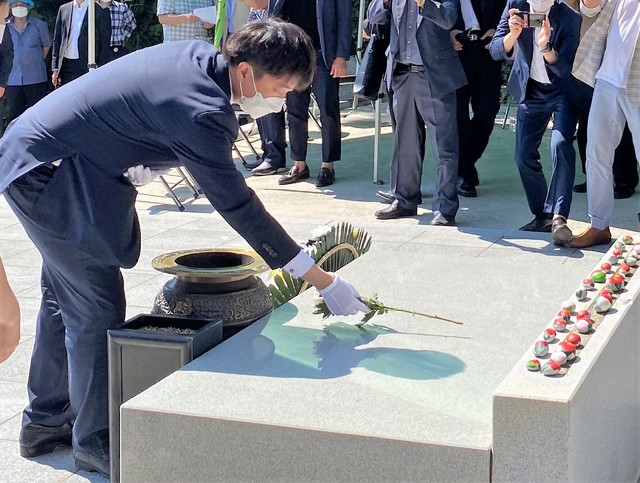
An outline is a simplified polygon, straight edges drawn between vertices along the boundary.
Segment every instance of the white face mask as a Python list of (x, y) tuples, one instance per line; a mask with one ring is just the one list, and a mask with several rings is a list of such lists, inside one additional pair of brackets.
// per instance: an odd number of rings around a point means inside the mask
[(527, 2), (531, 7), (533, 11), (541, 13), (547, 12), (554, 4), (555, 0), (527, 0)]
[(12, 15), (15, 17), (22, 18), (27, 16), (28, 14), (28, 8), (23, 6), (16, 6), (11, 9)]
[(255, 80), (252, 69), (251, 71), (253, 84), (256, 94), (251, 97), (244, 96), (242, 89), (242, 83), (240, 83), (241, 99), (240, 105), (242, 109), (254, 119), (256, 119), (272, 113), (280, 112), (284, 106), (285, 98), (275, 97), (269, 97), (265, 98), (256, 88)]

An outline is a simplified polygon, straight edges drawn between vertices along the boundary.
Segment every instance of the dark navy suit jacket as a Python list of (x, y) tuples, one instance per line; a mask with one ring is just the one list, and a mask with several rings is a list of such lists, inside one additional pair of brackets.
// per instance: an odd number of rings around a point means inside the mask
[[(465, 74), (456, 52), (452, 47), (449, 34), (450, 29), (454, 26), (458, 16), (458, 0), (443, 0), (439, 8), (432, 0), (427, 0), (419, 13), (424, 17), (417, 30), (416, 37), (419, 50), (425, 69), (425, 73), (432, 89), (433, 97), (438, 97), (454, 91), (467, 83)], [(386, 7), (381, 0), (373, 0), (369, 6), (367, 16), (369, 25), (377, 25), (384, 26), (391, 22), (391, 15), (399, 16), (402, 12), (395, 12), (395, 0), (390, 0)], [(388, 56), (386, 79), (387, 86), (390, 86), (391, 76), (396, 64), (396, 57), (398, 53), (398, 35), (392, 33)], [(395, 21), (391, 28), (398, 29)]]
[[(73, 1), (60, 6), (56, 18), (52, 48), (52, 70), (60, 70), (64, 59), (64, 55), (69, 45), (73, 7)], [(95, 10), (96, 22), (95, 45), (96, 64), (99, 66), (106, 64), (111, 58), (110, 46), (111, 30), (111, 21), (109, 9), (104, 9), (96, 4)], [(78, 41), (79, 60), (82, 66), (86, 66), (88, 62), (88, 11), (84, 17)]]
[(139, 255), (140, 235), (134, 206), (137, 190), (121, 175), (130, 167), (142, 164), (154, 168), (186, 166), (201, 186), (214, 207), (273, 268), (283, 266), (299, 252), (299, 247), (266, 211), (233, 163), (231, 150), (237, 136), (238, 124), (229, 100), (230, 92), (228, 72), (224, 58), (209, 44), (202, 41), (184, 41), (163, 44), (135, 52), (87, 74), (55, 91), (11, 123), (0, 142), (0, 192), (22, 175), (40, 164), (63, 160), (39, 196), (37, 209), (27, 216), (68, 240), (75, 246), (105, 263), (128, 267), (135, 265)]
[[(322, 53), (326, 66), (330, 69), (333, 62), (336, 57), (341, 57), (349, 60), (351, 49), (352, 27), (352, 0), (316, 0), (317, 23)], [(281, 16), (286, 1), (298, 1), (296, 0), (269, 0), (269, 13), (275, 16)]]
[[(580, 38), (581, 15), (576, 12), (567, 5), (556, 1), (549, 11), (549, 19), (552, 29), (550, 44), (557, 53), (558, 61), (554, 64), (545, 63), (550, 82), (564, 84), (563, 80), (569, 77)], [(529, 79), (533, 53), (533, 49), (537, 48), (534, 42), (534, 28), (525, 28), (522, 32), (517, 41), (519, 48), (514, 61), (507, 86), (509, 91), (519, 103), (525, 99), (527, 83)], [(496, 60), (507, 60), (513, 53), (504, 51), (503, 39), (509, 32), (509, 9), (515, 8), (524, 11), (529, 11), (529, 4), (524, 0), (509, 0), (506, 6), (496, 33), (490, 45), (491, 56)]]

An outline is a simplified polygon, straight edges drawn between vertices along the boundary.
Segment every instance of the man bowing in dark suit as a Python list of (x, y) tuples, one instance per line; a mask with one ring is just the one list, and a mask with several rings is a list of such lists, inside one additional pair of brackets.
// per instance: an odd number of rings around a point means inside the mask
[[(88, 72), (88, 4), (88, 0), (73, 0), (60, 6), (57, 14), (54, 32), (54, 39), (52, 49), (52, 82), (55, 88), (69, 82)], [(96, 62), (98, 66), (106, 64), (110, 59), (110, 48), (111, 28), (110, 13), (97, 6), (95, 10), (95, 42)]]
[(14, 121), (0, 140), (0, 190), (43, 257), (42, 301), (28, 383), (30, 402), (24, 413), (20, 439), (21, 455), (31, 457), (52, 451), (55, 445), (72, 443), (77, 467), (109, 474), (107, 386), (107, 330), (124, 323), (125, 299), (120, 267), (133, 267), (139, 258), (141, 237), (135, 207), (136, 192), (130, 176), (140, 171), (186, 166), (220, 214), (273, 267), (281, 267), (317, 287), (333, 314), (351, 314), (367, 310), (352, 284), (317, 267), (269, 214), (234, 165), (231, 154), (239, 127), (231, 103), (236, 102), (254, 119), (282, 108), (286, 94), (294, 89), (304, 89), (312, 82), (315, 59), (311, 40), (293, 24), (272, 20), (251, 23), (228, 38), (223, 56), (205, 41), (177, 41), (134, 52), (60, 88)]
[(391, 112), (395, 127), (395, 136), (390, 179), (391, 191), (377, 193), (391, 203), (389, 207), (376, 212), (375, 216), (381, 220), (417, 215), (417, 205), (421, 203), (421, 182), (427, 126), (436, 162), (436, 179), (432, 208), (434, 215), (431, 225), (454, 225), (459, 202), (456, 187), (458, 163), (458, 134), (456, 120), (456, 90), (466, 83), (465, 75), (457, 55), (450, 42), (449, 31), (454, 25), (458, 15), (458, 0), (373, 0), (368, 9), (368, 20), (371, 25), (384, 25), (391, 22), (386, 79), (387, 88), (392, 99)]

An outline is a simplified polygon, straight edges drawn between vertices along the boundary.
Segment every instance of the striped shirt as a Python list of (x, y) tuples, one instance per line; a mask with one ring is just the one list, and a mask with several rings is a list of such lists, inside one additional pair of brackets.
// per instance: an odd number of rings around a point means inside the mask
[(125, 3), (116, 1), (112, 1), (109, 6), (111, 21), (111, 35), (110, 46), (122, 46), (126, 38), (130, 37), (137, 25), (133, 13)]
[[(173, 26), (167, 25), (162, 25), (163, 31), (163, 41), (166, 42), (182, 40), (191, 40), (201, 38), (207, 38), (211, 35), (204, 27), (203, 21), (193, 23), (185, 23)], [(208, 7), (212, 6), (212, 0), (158, 0), (157, 5), (157, 15), (168, 14), (192, 14), (194, 9)]]

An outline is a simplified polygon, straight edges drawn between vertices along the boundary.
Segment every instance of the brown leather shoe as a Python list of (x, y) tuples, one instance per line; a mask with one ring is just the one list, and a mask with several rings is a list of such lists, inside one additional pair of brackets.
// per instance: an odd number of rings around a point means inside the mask
[(575, 248), (587, 248), (592, 246), (611, 243), (611, 233), (609, 228), (602, 230), (591, 227), (572, 239), (568, 245)]
[(295, 165), (285, 174), (280, 177), (278, 181), (279, 185), (285, 185), (299, 182), (310, 177), (309, 168), (306, 164), (303, 170), (299, 170), (299, 168)]

